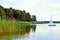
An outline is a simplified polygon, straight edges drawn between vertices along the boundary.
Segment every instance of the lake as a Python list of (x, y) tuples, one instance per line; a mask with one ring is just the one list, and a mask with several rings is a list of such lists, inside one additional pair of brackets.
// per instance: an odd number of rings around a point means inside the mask
[(60, 24), (56, 24), (56, 26), (48, 26), (48, 24), (34, 24), (36, 25), (31, 25), (31, 27), (27, 28), (28, 29), (22, 32), (18, 32), (14, 34), (12, 34), (0, 36), (0, 40), (60, 40)]

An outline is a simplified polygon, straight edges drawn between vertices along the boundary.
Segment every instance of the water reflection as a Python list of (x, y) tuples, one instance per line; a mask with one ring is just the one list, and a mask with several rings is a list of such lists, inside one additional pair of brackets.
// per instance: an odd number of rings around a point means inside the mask
[(36, 28), (36, 25), (32, 26), (33, 25), (19, 25), (21, 26), (17, 25), (19, 26), (15, 26), (15, 29), (20, 30), (12, 33), (6, 34), (4, 34), (0, 36), (0, 40), (21, 40), (25, 37), (29, 37), (25, 35), (29, 35), (29, 34), (32, 29), (32, 32), (35, 32)]
[(32, 31), (35, 32), (36, 30), (36, 25), (31, 25), (32, 27)]
[[(3, 40), (60, 40), (60, 24), (54, 27), (49, 27), (48, 24), (37, 24), (35, 25), (27, 25), (15, 26), (16, 29), (19, 30), (19, 31), (17, 31), (14, 33), (6, 35), (0, 36), (0, 39)], [(20, 31), (20, 30), (21, 30), (22, 31)]]
[[(35, 36), (38, 36), (34, 38), (37, 38), (36, 40), (38, 39), (38, 40), (60, 40), (60, 24), (54, 27), (54, 26), (49, 27), (47, 24), (41, 24), (41, 25), (37, 25), (37, 28), (36, 28), (36, 33), (35, 33)], [(38, 37), (38, 38), (37, 37)]]

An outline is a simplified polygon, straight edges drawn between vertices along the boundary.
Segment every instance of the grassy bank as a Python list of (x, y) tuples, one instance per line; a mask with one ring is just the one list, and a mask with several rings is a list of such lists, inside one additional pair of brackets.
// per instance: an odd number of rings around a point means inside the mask
[(17, 21), (13, 23), (12, 21), (0, 20), (0, 34), (4, 34), (11, 33), (20, 32), (30, 28), (31, 26), (30, 27), (31, 22), (23, 22)]
[(44, 22), (28, 22), (18, 21), (14, 22), (7, 20), (9, 21), (4, 20), (0, 20), (0, 35), (13, 33), (13, 34), (17, 32), (21, 32), (29, 30), (32, 26), (29, 24), (44, 24)]
[[(45, 24), (45, 22), (29, 22), (17, 21), (13, 23), (14, 22), (7, 20), (9, 21), (5, 20), (0, 20), (0, 30), (13, 30), (11, 29), (17, 30), (21, 29), (26, 27), (26, 25), (35, 24)], [(46, 23), (47, 23), (47, 22), (46, 21)], [(24, 30), (25, 29), (23, 29), (23, 30)]]
[(2, 29), (7, 28), (14, 27), (24, 25), (28, 25), (32, 23), (30, 22), (24, 22), (18, 21), (13, 23), (12, 21), (7, 21), (3, 20), (3, 22), (1, 19), (0, 24), (0, 29), (4, 28)]
[(46, 24), (50, 22), (48, 22), (30, 22), (33, 24)]

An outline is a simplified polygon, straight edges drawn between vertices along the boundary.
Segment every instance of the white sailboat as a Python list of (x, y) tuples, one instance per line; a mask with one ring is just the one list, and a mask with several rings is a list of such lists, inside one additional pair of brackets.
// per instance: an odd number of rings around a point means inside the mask
[(53, 23), (52, 19), (52, 15), (50, 21), (50, 22), (48, 26), (57, 26)]

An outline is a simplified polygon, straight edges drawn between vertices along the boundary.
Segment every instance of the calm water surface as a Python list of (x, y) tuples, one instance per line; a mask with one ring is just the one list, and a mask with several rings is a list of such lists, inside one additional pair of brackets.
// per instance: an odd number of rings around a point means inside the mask
[(49, 28), (48, 24), (35, 24), (37, 25), (32, 25), (32, 27), (25, 31), (21, 33), (21, 31), (18, 35), (18, 33), (13, 35), (5, 35), (0, 37), (0, 40), (60, 40), (60, 24), (56, 24), (56, 26), (52, 27), (54, 26), (50, 26)]

